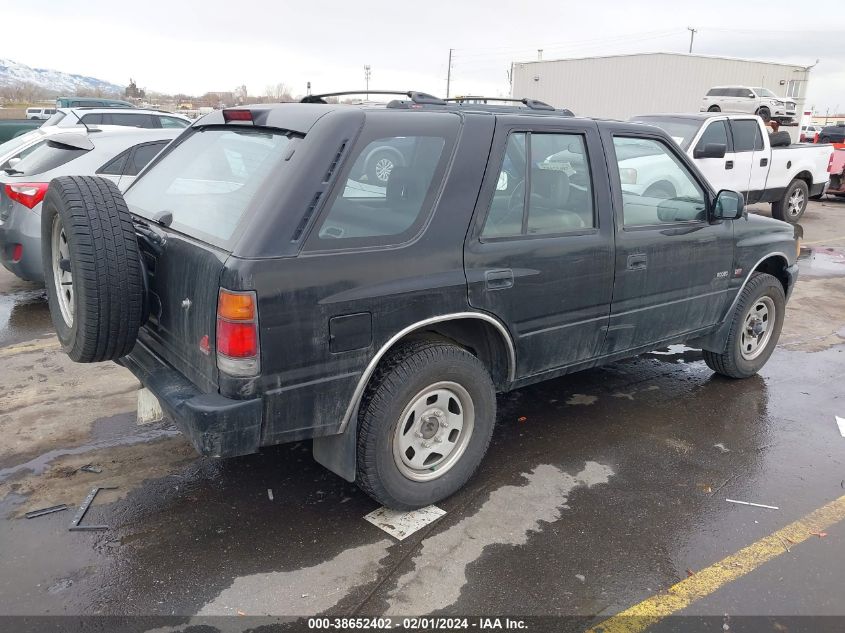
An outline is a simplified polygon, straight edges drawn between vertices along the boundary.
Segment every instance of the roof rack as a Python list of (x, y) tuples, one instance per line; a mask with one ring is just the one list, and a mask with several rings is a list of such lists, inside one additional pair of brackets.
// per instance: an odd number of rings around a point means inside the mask
[(515, 98), (489, 97), (474, 95), (465, 95), (446, 99), (447, 102), (464, 103), (479, 103), (486, 104), (490, 101), (509, 103), (520, 103), (530, 109), (537, 110), (546, 110), (544, 111), (556, 110), (553, 106), (539, 100), (524, 98), (519, 99)]
[(326, 93), (315, 95), (307, 95), (301, 99), (300, 103), (317, 103), (326, 104), (325, 99), (329, 97), (336, 97), (354, 95), (400, 95), (408, 97), (413, 103), (423, 105), (446, 105), (446, 101), (427, 93), (416, 91), (365, 90), (357, 90), (353, 91), (347, 91)]

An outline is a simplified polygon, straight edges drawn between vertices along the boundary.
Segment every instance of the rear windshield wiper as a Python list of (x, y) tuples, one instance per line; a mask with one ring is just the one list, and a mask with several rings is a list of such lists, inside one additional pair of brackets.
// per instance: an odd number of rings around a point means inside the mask
[(4, 171), (9, 175), (20, 175), (24, 174), (24, 172), (10, 167), (8, 168), (4, 168)]

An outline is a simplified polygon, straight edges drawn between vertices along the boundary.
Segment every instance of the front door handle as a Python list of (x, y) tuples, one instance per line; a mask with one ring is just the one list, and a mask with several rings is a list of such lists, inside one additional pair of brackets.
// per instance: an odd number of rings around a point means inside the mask
[(734, 161), (730, 160), (729, 160), (725, 162), (725, 169), (728, 170), (733, 169), (734, 165)]
[(627, 270), (642, 270), (647, 268), (647, 254), (633, 254), (628, 256), (627, 261)]
[(497, 290), (511, 288), (514, 284), (514, 277), (512, 269), (501, 269), (499, 270), (489, 270), (484, 272), (485, 280), (485, 285), (488, 290)]

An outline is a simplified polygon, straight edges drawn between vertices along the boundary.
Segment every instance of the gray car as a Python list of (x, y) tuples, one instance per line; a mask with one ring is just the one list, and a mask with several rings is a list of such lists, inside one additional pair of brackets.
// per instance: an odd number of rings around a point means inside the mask
[(154, 129), (163, 128), (183, 129), (191, 125), (191, 120), (182, 115), (159, 110), (135, 108), (93, 108), (79, 107), (77, 108), (60, 108), (45, 122), (44, 126), (73, 127), (100, 125), (111, 125)]
[(123, 192), (151, 159), (173, 139), (181, 133), (182, 129), (139, 129), (122, 127), (105, 126), (91, 130), (53, 136), (36, 147), (28, 149), (24, 155), (8, 158), (0, 167), (0, 261), (6, 269), (23, 279), (43, 282), (40, 217), (42, 202), (52, 178), (70, 175), (97, 175), (112, 179)]

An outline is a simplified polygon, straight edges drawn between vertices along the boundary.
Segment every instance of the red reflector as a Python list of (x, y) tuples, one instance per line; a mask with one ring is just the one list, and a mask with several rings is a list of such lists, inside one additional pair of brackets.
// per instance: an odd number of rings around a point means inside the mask
[(31, 210), (45, 198), (49, 183), (15, 183), (5, 185), (5, 194), (12, 200), (18, 202)]
[(18, 263), (22, 259), (23, 249), (23, 245), (18, 243), (13, 246), (12, 257), (12, 263)]
[(256, 323), (230, 322), (218, 317), (217, 322), (217, 349), (218, 353), (234, 358), (244, 358), (253, 357), (258, 354)]
[(832, 173), (832, 169), (834, 157), (834, 152), (831, 152), (828, 164), (827, 171)]
[(231, 121), (252, 121), (253, 119), (251, 110), (241, 109), (224, 109), (223, 112), (224, 121), (228, 122)]

